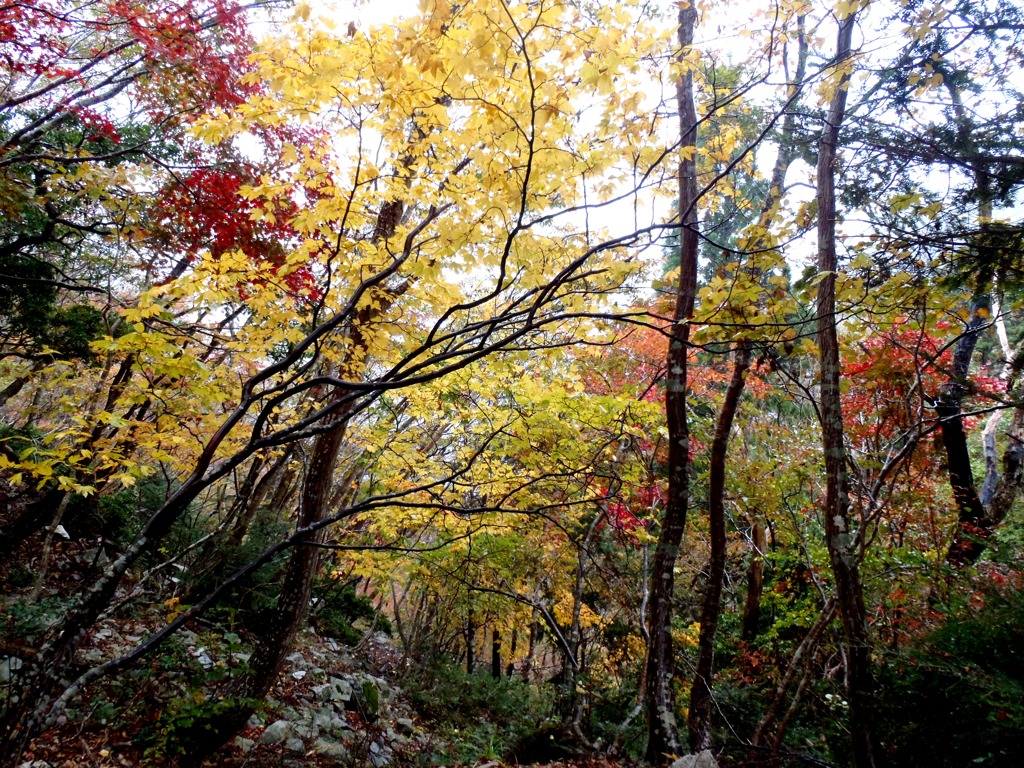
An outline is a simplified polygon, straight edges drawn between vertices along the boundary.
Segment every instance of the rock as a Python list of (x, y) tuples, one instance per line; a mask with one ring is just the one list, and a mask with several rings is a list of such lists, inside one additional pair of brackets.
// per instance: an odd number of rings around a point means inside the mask
[(329, 710), (315, 710), (312, 719), (312, 725), (322, 730), (328, 730), (332, 728), (334, 719), (336, 719)]
[(314, 686), (312, 689), (314, 695), (319, 701), (333, 703), (339, 710), (344, 710), (346, 702), (350, 701), (352, 697), (352, 686), (347, 682), (335, 677), (331, 677), (328, 682), (323, 684)]
[(340, 763), (349, 760), (349, 754), (347, 748), (339, 743), (322, 738), (317, 740), (315, 747), (315, 752), (319, 755), (330, 758)]
[(20, 658), (12, 656), (0, 661), (0, 683), (9, 683), (14, 673), (21, 669), (24, 665), (24, 661)]
[(298, 753), (300, 752), (304, 752), (305, 748), (303, 740), (299, 738), (291, 738), (287, 740), (285, 747), (289, 751)]
[(348, 701), (351, 699), (352, 691), (352, 686), (350, 682), (336, 677), (331, 677), (328, 682), (331, 685), (336, 688), (339, 693), (338, 698), (344, 701)]
[(247, 754), (255, 748), (256, 744), (254, 740), (242, 737), (237, 737), (235, 740), (235, 745), (243, 754)]
[(331, 695), (334, 689), (329, 683), (313, 686), (311, 690), (318, 701), (323, 702), (329, 702), (331, 699)]
[(278, 720), (267, 727), (261, 737), (259, 743), (262, 744), (277, 744), (283, 742), (291, 737), (292, 733), (292, 724), (285, 720)]
[(395, 722), (395, 728), (397, 732), (403, 735), (408, 736), (412, 735), (415, 731), (415, 726), (412, 719), (403, 717), (398, 717)]
[(205, 647), (201, 646), (190, 652), (191, 654), (200, 664), (202, 666), (207, 669), (214, 666), (215, 662), (211, 656), (207, 652)]
[(317, 726), (313, 725), (295, 725), (293, 731), (296, 737), (304, 740), (311, 741), (315, 739), (319, 736), (319, 732)]
[(79, 558), (81, 562), (87, 565), (102, 568), (111, 562), (109, 557), (102, 547), (94, 547), (82, 553)]
[(86, 663), (97, 663), (103, 661), (104, 657), (104, 653), (102, 649), (98, 648), (89, 648), (79, 654), (79, 658)]
[(670, 768), (720, 768), (710, 749), (699, 752), (701, 753), (686, 755), (673, 762)]
[(199, 641), (199, 636), (193, 631), (187, 629), (183, 629), (176, 632), (178, 642), (186, 646), (196, 645)]

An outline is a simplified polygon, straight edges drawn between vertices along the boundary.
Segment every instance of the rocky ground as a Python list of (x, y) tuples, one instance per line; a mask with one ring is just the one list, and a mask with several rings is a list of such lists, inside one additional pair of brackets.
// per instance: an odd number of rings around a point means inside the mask
[[(459, 734), (424, 721), (396, 681), (403, 678), (403, 655), (386, 634), (369, 632), (354, 649), (307, 629), (301, 633), (275, 688), (243, 732), (208, 765), (229, 768), (324, 766), (395, 768), (457, 764)], [(57, 726), (33, 743), (15, 768), (117, 768), (179, 764), (187, 747), (189, 730), (197, 715), (225, 696), (232, 670), (247, 661), (243, 639), (224, 628), (231, 621), (220, 621), (218, 625), (195, 623), (175, 635), (130, 673), (96, 683), (68, 708)], [(56, 549), (43, 599), (25, 600), (31, 578), (14, 579), (9, 569), (0, 564), (0, 581), (8, 593), (0, 619), (0, 693), (62, 610), (61, 594), (72, 591), (82, 566), (96, 566), (102, 553), (71, 543)], [(106, 621), (78, 654), (81, 669), (124, 655), (180, 609), (174, 600), (145, 612)], [(624, 765), (596, 758), (544, 763), (552, 768), (605, 768)], [(477, 760), (479, 768), (497, 768), (503, 765), (498, 759)], [(127, 585), (118, 599), (126, 600), (133, 586)]]
[[(422, 722), (390, 676), (401, 658), (388, 637), (375, 633), (355, 651), (308, 631), (303, 633), (263, 711), (252, 717), (246, 729), (209, 765), (225, 768), (297, 768), (309, 766), (364, 766), (378, 768), (444, 764), (449, 744)], [(144, 687), (137, 692), (139, 719), (132, 723), (132, 701), (106, 718), (109, 691), (96, 690), (90, 699), (68, 713), (58, 728), (34, 743), (17, 768), (123, 768), (144, 765), (174, 765), (180, 761), (172, 742), (161, 741), (173, 724), (186, 727), (182, 717), (145, 721), (148, 697)], [(170, 675), (198, 698), (216, 695), (216, 685), (205, 684), (201, 695), (195, 681), (206, 671), (210, 673), (245, 661), (245, 654), (233, 649), (230, 637), (184, 631), (176, 637), (173, 653), (153, 665), (185, 659), (184, 670), (173, 670)], [(95, 663), (123, 651), (146, 634), (143, 623), (104, 626), (95, 644), (83, 650), (82, 661)], [(622, 764), (601, 759), (577, 759), (546, 764), (552, 768), (608, 768)], [(494, 759), (477, 762), (478, 768), (498, 768), (505, 764)], [(1, 666), (0, 673), (17, 665), (8, 657)]]

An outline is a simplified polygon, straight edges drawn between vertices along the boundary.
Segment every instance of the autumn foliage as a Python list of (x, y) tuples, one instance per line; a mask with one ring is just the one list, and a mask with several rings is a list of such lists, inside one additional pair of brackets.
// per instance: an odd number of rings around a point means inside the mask
[[(687, 748), (711, 747), (722, 766), (874, 765), (875, 754), (905, 765), (1013, 765), (1024, 726), (1014, 623), (1021, 614), (1024, 411), (1020, 407), (1019, 224), (1010, 205), (1021, 183), (1020, 116), (1012, 90), (1024, 21), (1014, 7), (793, 3), (752, 11), (681, 4), (684, 34), (653, 4), (425, 0), (403, 17), (371, 24), (369, 5), (321, 15), (313, 5), (215, 0), (33, 0), (0, 6), (0, 741), (0, 764), (73, 758), (59, 740), (140, 764), (243, 760), (237, 749), (261, 740), (272, 694), (344, 710), (281, 743), (327, 765), (331, 737), (353, 761), (387, 752), (394, 765), (604, 756), (669, 762)], [(331, 679), (293, 677), (294, 650), (349, 659), (344, 643), (377, 667), (351, 692)], [(397, 718), (386, 677), (419, 706), (415, 722)]]

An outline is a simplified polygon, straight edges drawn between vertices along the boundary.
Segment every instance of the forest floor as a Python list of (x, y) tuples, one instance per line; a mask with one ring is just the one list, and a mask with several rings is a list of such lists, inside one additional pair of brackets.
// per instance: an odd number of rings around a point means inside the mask
[[(451, 693), (445, 702), (425, 701), (421, 690), (418, 703), (397, 682), (408, 678), (407, 661), (388, 635), (369, 631), (353, 649), (309, 629), (301, 632), (275, 687), (244, 730), (205, 765), (221, 768), (319, 768), (323, 767), (414, 768), (437, 765), (497, 768), (507, 765), (545, 765), (551, 768), (626, 768), (630, 764), (553, 749), (546, 741), (515, 749), (521, 761), (508, 758), (513, 752), (499, 742), (467, 744), (468, 731), (428, 721), (422, 712), (452, 706)], [(233, 671), (249, 660), (241, 635), (224, 629), (232, 623), (220, 615), (218, 624), (194, 622), (174, 635), (145, 660), (122, 675), (93, 684), (67, 708), (56, 726), (32, 743), (15, 768), (127, 768), (181, 765), (195, 741), (197, 720), (226, 696)], [(0, 585), (7, 594), (0, 617), (0, 687), (6, 686), (65, 606), (60, 595), (72, 592), (82, 566), (96, 565), (97, 553), (71, 542), (57, 547), (42, 595), (30, 597), (33, 582), (0, 565)], [(79, 671), (127, 653), (181, 609), (173, 598), (162, 606), (105, 620), (77, 656)], [(507, 725), (483, 708), (478, 718), (495, 726), (492, 733)], [(119, 601), (131, 602), (131, 593), (145, 587), (126, 583), (118, 593)], [(469, 707), (461, 715), (473, 717)]]
[[(401, 768), (442, 764), (495, 768), (511, 765), (544, 765), (550, 768), (627, 768), (627, 763), (595, 757), (530, 760), (504, 762), (496, 757), (464, 763), (452, 758), (461, 752), (449, 729), (436, 731), (420, 717), (401, 689), (395, 684), (402, 658), (389, 638), (377, 632), (353, 650), (309, 630), (303, 632), (265, 706), (238, 737), (204, 765), (222, 768), (325, 768), (329, 766)], [(231, 644), (232, 636), (201, 630), (183, 630), (132, 678), (93, 686), (83, 700), (74, 702), (59, 726), (33, 742), (16, 768), (133, 768), (150, 765), (178, 765), (188, 750), (189, 728), (203, 704), (217, 698), (219, 673), (248, 658)], [(87, 665), (124, 653), (155, 628), (152, 621), (109, 622), (101, 629), (97, 642), (80, 650), (80, 660)]]

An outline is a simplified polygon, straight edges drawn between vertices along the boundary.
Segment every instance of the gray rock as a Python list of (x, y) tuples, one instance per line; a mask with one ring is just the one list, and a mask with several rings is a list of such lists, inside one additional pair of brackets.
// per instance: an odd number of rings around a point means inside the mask
[(102, 547), (94, 547), (82, 553), (79, 558), (81, 562), (90, 565), (94, 564), (98, 567), (102, 568), (111, 562), (109, 557)]
[(322, 738), (319, 738), (315, 745), (315, 752), (320, 755), (326, 757), (331, 758), (339, 762), (347, 761), (349, 757), (349, 753), (347, 749), (344, 745), (337, 742)]
[(335, 719), (331, 711), (322, 709), (313, 710), (313, 716), (311, 720), (312, 726), (322, 730), (330, 730), (333, 726), (333, 720)]
[(241, 737), (237, 737), (235, 740), (235, 744), (240, 751), (244, 754), (247, 754), (255, 748), (256, 744), (254, 740)]
[(315, 739), (319, 736), (319, 732), (317, 726), (313, 725), (295, 725), (293, 730), (296, 737), (307, 741), (311, 741)]
[(302, 739), (298, 738), (291, 738), (287, 740), (285, 747), (289, 751), (298, 753), (305, 751), (305, 745)]
[(9, 683), (13, 675), (24, 666), (24, 661), (20, 658), (12, 656), (0, 661), (0, 683)]
[(82, 661), (88, 663), (96, 663), (101, 662), (104, 658), (104, 653), (102, 649), (98, 648), (89, 648), (82, 652), (79, 656)]
[(407, 736), (412, 735), (415, 731), (415, 726), (412, 719), (403, 717), (398, 717), (395, 722), (395, 728), (398, 733)]
[(287, 739), (291, 738), (293, 731), (292, 724), (285, 720), (279, 720), (266, 727), (260, 739), (260, 744), (277, 744), (283, 742)]
[(335, 677), (331, 677), (328, 682), (332, 686), (336, 689), (337, 695), (333, 697), (334, 699), (347, 702), (351, 700), (352, 692), (352, 684), (348, 681)]
[(671, 768), (720, 768), (710, 749), (699, 753), (686, 755), (676, 760), (671, 766)]
[(317, 700), (321, 702), (329, 702), (331, 699), (331, 695), (334, 689), (329, 683), (317, 685), (312, 687), (312, 691)]

